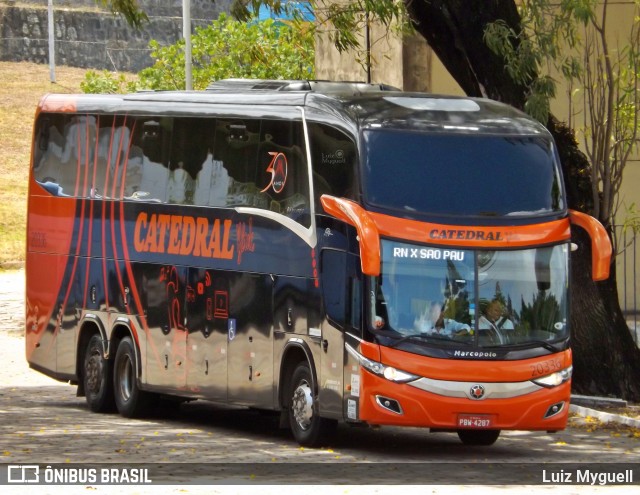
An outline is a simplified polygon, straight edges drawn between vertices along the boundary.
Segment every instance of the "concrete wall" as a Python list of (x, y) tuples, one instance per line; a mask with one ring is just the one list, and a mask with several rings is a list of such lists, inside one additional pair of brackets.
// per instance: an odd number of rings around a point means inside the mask
[[(181, 0), (142, 0), (140, 4), (151, 20), (140, 30), (132, 29), (121, 16), (115, 16), (108, 11), (96, 7), (95, 0), (54, 0), (54, 21), (55, 63), (68, 66), (136, 72), (152, 64), (148, 43), (152, 38), (164, 45), (172, 44), (182, 37)], [(27, 61), (44, 64), (48, 63), (48, 19), (47, 0), (28, 0), (19, 2), (0, 0), (0, 61)], [(193, 27), (207, 24), (224, 10), (228, 11), (230, 0), (218, 0), (214, 3), (208, 0), (192, 0), (192, 23)]]
[[(402, 39), (386, 31), (383, 27), (374, 24), (371, 28), (370, 38), (372, 42), (371, 47), (371, 83), (384, 83), (407, 90), (422, 91), (430, 91), (432, 82), (430, 69), (432, 56), (432, 52), (423, 38), (419, 36)], [(344, 52), (340, 53), (335, 47), (329, 38), (329, 33), (320, 30), (316, 36), (316, 76), (319, 79), (351, 81), (367, 81), (367, 76), (365, 58), (365, 53)], [(360, 39), (364, 41), (364, 33), (360, 33)], [(363, 47), (365, 42), (361, 41)]]

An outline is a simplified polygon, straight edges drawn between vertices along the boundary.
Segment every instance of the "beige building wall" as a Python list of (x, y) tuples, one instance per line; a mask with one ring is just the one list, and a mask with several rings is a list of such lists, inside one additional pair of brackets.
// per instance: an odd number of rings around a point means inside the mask
[[(463, 91), (420, 35), (404, 39), (394, 35), (386, 36), (379, 27), (373, 27), (370, 36), (372, 40), (371, 83), (385, 83), (410, 91), (422, 91), (438, 94), (464, 95)], [(316, 41), (316, 75), (318, 79), (336, 80), (367, 81), (365, 64), (357, 62), (358, 56), (351, 52), (339, 54), (325, 33), (320, 33)], [(640, 235), (635, 250), (628, 248), (626, 254), (620, 254), (617, 259), (618, 288), (623, 309), (640, 311), (638, 296), (634, 296), (634, 289), (640, 292)], [(634, 0), (621, 0), (609, 6), (608, 20), (609, 42), (614, 47), (624, 43), (633, 19)], [(620, 197), (622, 206), (634, 204), (640, 211), (640, 154), (636, 153), (625, 169)], [(580, 93), (574, 93), (571, 107), (567, 88), (560, 86), (551, 108), (553, 114), (561, 120), (569, 121), (569, 108), (573, 108), (573, 123), (582, 111), (580, 107)], [(623, 224), (627, 215), (625, 206), (617, 214), (617, 224)], [(556, 74), (556, 81), (563, 81), (562, 76)], [(364, 32), (361, 37), (364, 41)]]
[[(432, 52), (422, 36), (400, 38), (379, 25), (372, 25), (370, 30), (371, 50), (370, 80), (374, 83), (383, 83), (406, 90), (430, 92), (432, 76)], [(322, 80), (367, 81), (366, 55), (364, 51), (356, 53), (352, 51), (340, 53), (330, 40), (329, 33), (319, 30), (316, 40), (316, 78)], [(361, 45), (365, 46), (365, 36), (364, 31), (359, 36)]]

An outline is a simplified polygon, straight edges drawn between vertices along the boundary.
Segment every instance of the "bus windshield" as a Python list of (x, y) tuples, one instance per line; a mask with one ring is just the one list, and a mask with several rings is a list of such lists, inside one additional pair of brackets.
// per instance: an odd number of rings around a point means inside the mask
[(376, 206), (411, 213), (461, 217), (543, 216), (560, 211), (564, 208), (559, 173), (550, 139), (540, 136), (495, 136), (463, 134), (444, 134), (381, 130), (368, 130), (363, 133), (364, 155), (364, 190), (366, 202)]
[(380, 276), (371, 278), (371, 288), (369, 300), (370, 325), (374, 333), (381, 330), (400, 339), (408, 337), (414, 342), (449, 344), (464, 344), (481, 347), (544, 346), (567, 338), (568, 244), (531, 249), (502, 251), (447, 249), (382, 240), (382, 270)]

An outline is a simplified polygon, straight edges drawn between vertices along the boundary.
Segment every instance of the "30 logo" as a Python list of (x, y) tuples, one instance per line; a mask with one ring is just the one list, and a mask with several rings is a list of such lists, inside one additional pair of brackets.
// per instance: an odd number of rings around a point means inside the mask
[(280, 193), (284, 188), (287, 177), (287, 160), (285, 154), (278, 152), (268, 152), (273, 157), (269, 165), (266, 170), (267, 172), (271, 173), (271, 179), (269, 184), (262, 190), (259, 192), (266, 192), (271, 186), (276, 194)]

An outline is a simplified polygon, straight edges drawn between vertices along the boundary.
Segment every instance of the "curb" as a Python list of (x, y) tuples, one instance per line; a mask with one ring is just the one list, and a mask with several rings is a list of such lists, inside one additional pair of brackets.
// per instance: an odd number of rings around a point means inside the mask
[(640, 419), (631, 418), (626, 416), (604, 412), (586, 407), (572, 404), (569, 409), (570, 411), (579, 415), (593, 417), (603, 422), (614, 422), (627, 425), (636, 428), (640, 428)]

